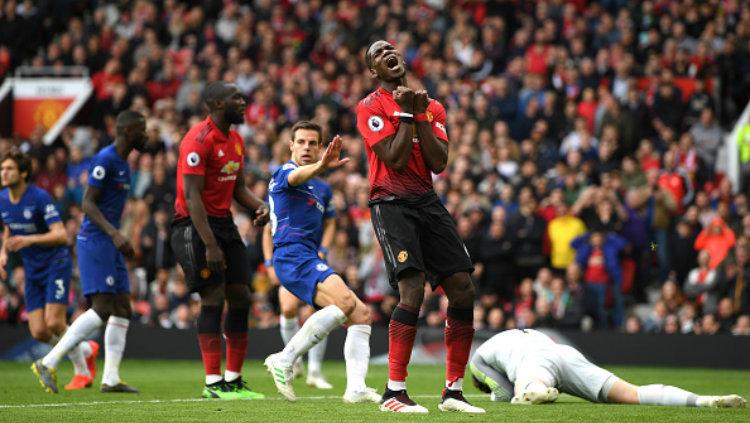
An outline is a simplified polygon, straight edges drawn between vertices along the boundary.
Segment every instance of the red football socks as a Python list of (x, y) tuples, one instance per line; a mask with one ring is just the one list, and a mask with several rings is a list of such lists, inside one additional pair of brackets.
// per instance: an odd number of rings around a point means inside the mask
[(389, 379), (393, 381), (404, 382), (408, 373), (407, 370), (415, 339), (416, 333), (416, 325), (418, 316), (417, 310), (410, 306), (403, 304), (398, 304), (393, 313), (389, 326)]
[(241, 371), (246, 354), (248, 343), (248, 335), (246, 331), (244, 332), (225, 332), (227, 346), (226, 359), (226, 370), (232, 372), (241, 373)]
[(221, 338), (219, 333), (199, 333), (198, 335), (202, 358), (206, 375), (221, 375)]
[(465, 368), (469, 357), (474, 334), (473, 321), (473, 313), (472, 309), (458, 309), (449, 307), (445, 333), (445, 344), (447, 348), (446, 381), (451, 384), (464, 377)]

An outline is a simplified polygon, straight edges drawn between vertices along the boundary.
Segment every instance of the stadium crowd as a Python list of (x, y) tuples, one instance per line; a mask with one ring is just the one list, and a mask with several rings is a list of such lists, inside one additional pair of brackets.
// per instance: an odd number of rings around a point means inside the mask
[[(96, 90), (88, 105), (51, 146), (42, 142), (43, 129), (26, 139), (6, 133), (0, 140), (0, 154), (17, 145), (34, 158), (34, 182), (52, 194), (63, 211), (72, 246), (82, 218), (81, 202), (90, 156), (113, 141), (115, 114), (131, 107), (147, 116), (148, 150), (129, 156), (134, 178), (122, 229), (135, 244), (136, 260), (129, 262), (134, 309), (141, 323), (170, 328), (191, 328), (199, 307), (171, 253), (168, 240), (174, 200), (177, 147), (189, 127), (202, 118), (201, 92), (208, 81), (233, 81), (248, 98), (244, 125), (237, 127), (247, 143), (246, 182), (259, 195), (265, 197), (269, 175), (289, 158), (289, 129), (296, 120), (311, 119), (325, 127), (326, 140), (339, 133), (343, 138), (345, 155), (354, 159), (326, 178), (333, 185), (338, 228), (327, 260), (374, 310), (378, 325), (386, 324), (395, 303), (369, 217), (365, 150), (356, 128), (354, 106), (375, 87), (362, 58), (368, 43), (380, 38), (391, 41), (406, 56), (411, 87), (425, 89), (446, 106), (451, 144), (448, 169), (434, 178), (435, 189), (454, 218), (476, 267), (473, 275), (479, 294), (475, 310), (475, 327), (496, 330), (513, 327), (612, 328), (629, 332), (750, 334), (750, 217), (746, 185), (737, 195), (723, 171), (728, 163), (723, 140), (750, 97), (750, 7), (737, 0), (562, 1), (337, 0), (287, 1), (30, 1), (0, 0), (0, 80), (21, 64), (43, 67), (85, 66)], [(263, 328), (277, 325), (276, 291), (263, 266), (259, 231), (245, 215), (234, 213), (254, 271), (252, 325)], [(0, 282), (0, 322), (23, 322), (23, 269), (15, 261), (7, 281)], [(420, 316), (424, 325), (443, 326), (448, 302), (437, 292), (429, 294)], [(87, 306), (75, 289), (71, 312), (78, 313)], [(739, 152), (745, 169), (750, 162), (750, 145)]]

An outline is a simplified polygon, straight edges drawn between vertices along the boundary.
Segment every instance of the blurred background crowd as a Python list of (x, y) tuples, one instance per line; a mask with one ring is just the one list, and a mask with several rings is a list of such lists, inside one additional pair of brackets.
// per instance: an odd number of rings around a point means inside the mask
[[(189, 293), (168, 244), (175, 190), (176, 159), (181, 136), (204, 116), (200, 95), (207, 82), (222, 80), (236, 83), (248, 100), (244, 124), (237, 127), (247, 144), (246, 181), (258, 196), (265, 197), (270, 174), (288, 159), (289, 128), (297, 120), (310, 118), (324, 127), (327, 139), (338, 133), (343, 137), (345, 155), (353, 158), (345, 168), (326, 177), (333, 187), (338, 229), (327, 259), (375, 312), (377, 325), (385, 325), (397, 300), (388, 283), (381, 252), (373, 234), (368, 205), (367, 163), (353, 112), (357, 103), (376, 87), (362, 60), (368, 43), (383, 38), (401, 50), (409, 66), (408, 85), (426, 89), (447, 108), (451, 149), (448, 169), (434, 178), (436, 190), (453, 217), (477, 268), (473, 275), (478, 294), (475, 310), (476, 328), (495, 330), (514, 327), (607, 328), (629, 332), (750, 334), (750, 215), (747, 202), (750, 143), (740, 144), (745, 183), (741, 191), (726, 178), (727, 156), (723, 141), (750, 98), (750, 6), (738, 0), (567, 1), (323, 0), (184, 1), (0, 0), (0, 81), (18, 66), (47, 67), (83, 66), (88, 69), (96, 93), (54, 144), (44, 145), (41, 130), (28, 139), (2, 133), (0, 154), (17, 145), (34, 158), (34, 182), (52, 194), (63, 212), (72, 244), (83, 217), (80, 206), (90, 157), (113, 140), (115, 114), (129, 108), (147, 115), (148, 149), (129, 157), (134, 176), (121, 230), (134, 242), (137, 258), (129, 263), (135, 321), (167, 328), (190, 328), (199, 310), (196, 296)], [(234, 216), (254, 268), (252, 326), (266, 328), (278, 325), (277, 288), (264, 269), (259, 233), (238, 209)], [(16, 259), (0, 287), (0, 323), (24, 322), (23, 271)], [(439, 292), (429, 293), (420, 316), (423, 325), (443, 326), (448, 302)], [(86, 309), (86, 299), (73, 289), (71, 314)]]

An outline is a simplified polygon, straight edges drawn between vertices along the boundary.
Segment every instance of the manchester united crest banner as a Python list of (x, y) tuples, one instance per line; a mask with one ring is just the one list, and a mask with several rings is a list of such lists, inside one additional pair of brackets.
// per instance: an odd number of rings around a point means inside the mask
[(46, 144), (53, 142), (63, 128), (75, 115), (91, 94), (92, 88), (88, 78), (19, 78), (14, 81), (13, 90), (14, 101), (13, 108), (13, 118), (14, 132), (24, 137), (29, 137), (37, 130), (42, 130), (44, 134), (44, 140)]

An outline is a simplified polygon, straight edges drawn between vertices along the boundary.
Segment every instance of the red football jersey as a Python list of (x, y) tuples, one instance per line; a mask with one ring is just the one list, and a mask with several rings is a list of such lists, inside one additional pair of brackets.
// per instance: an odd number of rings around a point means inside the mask
[[(399, 123), (399, 118), (393, 114), (399, 112), (400, 108), (393, 98), (391, 93), (380, 87), (361, 101), (356, 108), (358, 129), (364, 140), (369, 164), (370, 199), (375, 200), (390, 196), (401, 198), (415, 197), (433, 190), (431, 172), (424, 161), (418, 138), (414, 137), (412, 152), (406, 167), (403, 171), (399, 172), (388, 167), (372, 150), (372, 146), (397, 132)], [(426, 112), (435, 136), (439, 139), (448, 143), (448, 138), (446, 130), (446, 113), (444, 108), (437, 100), (431, 99)]]
[(236, 131), (230, 130), (226, 137), (208, 116), (206, 119), (191, 128), (180, 143), (179, 150), (179, 159), (177, 169), (177, 193), (175, 203), (175, 215), (177, 219), (188, 217), (189, 212), (185, 198), (183, 179), (183, 174), (204, 175), (204, 187), (201, 196), (208, 216), (219, 217), (231, 217), (230, 208), (236, 181), (238, 177), (242, 177), (244, 149), (244, 144), (242, 138)]

